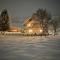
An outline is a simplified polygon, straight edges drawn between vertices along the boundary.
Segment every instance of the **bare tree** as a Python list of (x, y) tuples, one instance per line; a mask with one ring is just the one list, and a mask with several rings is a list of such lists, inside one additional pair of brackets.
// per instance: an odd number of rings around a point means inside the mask
[(37, 20), (39, 21), (42, 28), (43, 28), (43, 32), (44, 34), (48, 33), (48, 23), (51, 18), (51, 14), (50, 14), (45, 10), (47, 9), (43, 10), (45, 9), (39, 9), (36, 11), (37, 12), (32, 15), (35, 20), (37, 16), (38, 19)]
[(51, 20), (50, 24), (53, 26), (54, 34), (55, 36), (57, 34), (58, 22), (54, 17), (54, 20)]

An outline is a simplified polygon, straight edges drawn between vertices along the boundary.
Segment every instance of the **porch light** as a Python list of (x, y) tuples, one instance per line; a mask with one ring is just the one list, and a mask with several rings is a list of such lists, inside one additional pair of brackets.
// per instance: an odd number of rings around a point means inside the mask
[(40, 33), (44, 32), (42, 31), (44, 30), (40, 29)]
[(33, 32), (32, 29), (29, 29), (29, 33), (32, 33)]

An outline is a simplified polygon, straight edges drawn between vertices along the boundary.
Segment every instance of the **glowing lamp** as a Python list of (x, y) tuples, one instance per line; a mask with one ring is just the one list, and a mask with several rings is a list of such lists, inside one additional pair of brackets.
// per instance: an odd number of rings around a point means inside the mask
[(29, 33), (32, 33), (33, 32), (32, 29), (29, 29)]
[(40, 33), (44, 32), (42, 31), (44, 30), (40, 29)]

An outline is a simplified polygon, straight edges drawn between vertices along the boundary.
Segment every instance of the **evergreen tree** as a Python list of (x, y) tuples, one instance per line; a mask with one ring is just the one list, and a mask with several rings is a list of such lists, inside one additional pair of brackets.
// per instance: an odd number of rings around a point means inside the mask
[(8, 13), (6, 9), (3, 9), (0, 16), (0, 30), (3, 31), (7, 31), (9, 28), (9, 18)]

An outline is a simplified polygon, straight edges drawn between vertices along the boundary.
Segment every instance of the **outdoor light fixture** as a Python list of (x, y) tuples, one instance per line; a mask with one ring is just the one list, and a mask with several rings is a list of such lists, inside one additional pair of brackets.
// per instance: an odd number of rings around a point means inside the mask
[(29, 33), (32, 33), (33, 32), (32, 29), (29, 29)]
[(40, 33), (44, 32), (42, 31), (44, 30), (40, 29)]

